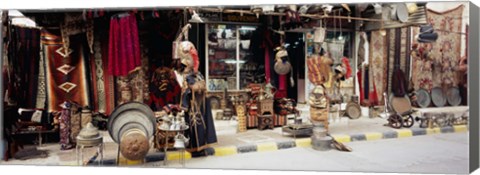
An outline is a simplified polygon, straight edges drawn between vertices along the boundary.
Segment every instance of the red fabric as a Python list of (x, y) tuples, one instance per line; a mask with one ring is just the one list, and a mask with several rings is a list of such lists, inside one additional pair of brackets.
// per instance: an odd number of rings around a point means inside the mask
[(275, 94), (275, 98), (286, 98), (287, 96), (287, 75), (279, 75), (279, 88), (278, 90)]
[(347, 79), (351, 77), (352, 76), (351, 73), (352, 75), (352, 70), (350, 65), (349, 60), (347, 57), (343, 57), (342, 59), (342, 63), (344, 64), (346, 71), (345, 79)]
[(373, 92), (369, 93), (369, 99), (370, 105), (375, 105), (373, 106), (379, 105), (379, 101), (378, 97), (375, 83), (373, 83), (373, 87), (374, 86)]
[(267, 46), (265, 49), (265, 69), (266, 83), (269, 83), (270, 81), (271, 76), (270, 73), (270, 52)]
[(357, 73), (357, 77), (359, 85), (360, 93), (360, 103), (363, 103), (364, 99), (364, 92), (362, 86), (362, 72), (360, 69)]
[(138, 32), (136, 18), (133, 14), (125, 17), (119, 18), (112, 18), (110, 22), (110, 32), (108, 66), (108, 72), (115, 76), (124, 76), (128, 75), (128, 73), (141, 65), (140, 45), (139, 44)]

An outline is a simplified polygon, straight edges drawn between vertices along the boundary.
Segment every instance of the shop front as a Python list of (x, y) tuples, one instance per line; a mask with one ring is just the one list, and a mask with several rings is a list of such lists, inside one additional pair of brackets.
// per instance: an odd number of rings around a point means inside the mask
[[(219, 8), (205, 7), (116, 10), (97, 9), (63, 12), (33, 11), (3, 11), (2, 30), (3, 90), (3, 131), (7, 145), (3, 160), (44, 158), (44, 149), (27, 150), (22, 147), (28, 145), (46, 144), (51, 152), (61, 153), (73, 149), (82, 152), (86, 146), (87, 156), (95, 155), (91, 161), (79, 160), (79, 154), (73, 155), (80, 166), (111, 158), (118, 165), (140, 164), (147, 162), (149, 156), (163, 153), (162, 161), (203, 156), (231, 154), (231, 146), (248, 145), (233, 151), (238, 153), (271, 148), (266, 143), (275, 143), (274, 149), (306, 146), (321, 151), (333, 149), (350, 152), (355, 150), (344, 144), (360, 138), (352, 137), (359, 133), (382, 132), (396, 132), (403, 128), (427, 129), (464, 126), (468, 122), (467, 90), (468, 3), (445, 3), (338, 4), (278, 5), (225, 7)], [(112, 148), (104, 153), (104, 147)], [(35, 154), (24, 154), (26, 150)]]

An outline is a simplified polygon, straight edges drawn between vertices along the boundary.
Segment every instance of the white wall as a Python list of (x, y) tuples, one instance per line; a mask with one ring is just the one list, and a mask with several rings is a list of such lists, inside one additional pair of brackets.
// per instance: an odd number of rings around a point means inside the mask
[[(457, 31), (464, 33), (466, 29), (466, 25), (469, 24), (469, 3), (467, 2), (430, 2), (428, 3), (427, 4), (427, 8), (438, 12), (442, 12), (447, 11), (454, 8), (458, 7), (458, 6), (463, 4), (464, 6), (464, 11), (462, 17), (462, 31)], [(461, 50), (461, 55), (463, 56), (465, 55), (465, 51), (466, 45), (465, 46), (466, 35), (462, 35)]]

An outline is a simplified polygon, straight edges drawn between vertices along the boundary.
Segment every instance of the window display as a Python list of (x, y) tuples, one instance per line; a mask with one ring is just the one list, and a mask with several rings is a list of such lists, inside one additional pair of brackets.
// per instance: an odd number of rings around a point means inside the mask
[(252, 61), (253, 59), (252, 53), (249, 50), (252, 33), (256, 28), (251, 26), (230, 25), (218, 24), (213, 24), (211, 25), (207, 25), (207, 47), (206, 47), (208, 55), (207, 74), (207, 85), (209, 91), (221, 91), (225, 89), (232, 90), (238, 90), (246, 88), (249, 84), (258, 80), (257, 72), (258, 64)]

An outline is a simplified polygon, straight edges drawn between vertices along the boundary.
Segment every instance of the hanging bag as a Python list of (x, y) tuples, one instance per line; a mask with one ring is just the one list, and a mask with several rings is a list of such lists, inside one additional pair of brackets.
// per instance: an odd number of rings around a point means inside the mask
[(289, 73), (290, 72), (292, 68), (290, 63), (288, 60), (288, 52), (283, 48), (277, 48), (278, 52), (276, 54), (275, 58), (275, 62), (274, 69), (277, 74), (281, 75), (285, 75)]
[(315, 29), (314, 34), (314, 42), (316, 43), (320, 43), (324, 42), (326, 31), (326, 29), (322, 27), (319, 27)]

